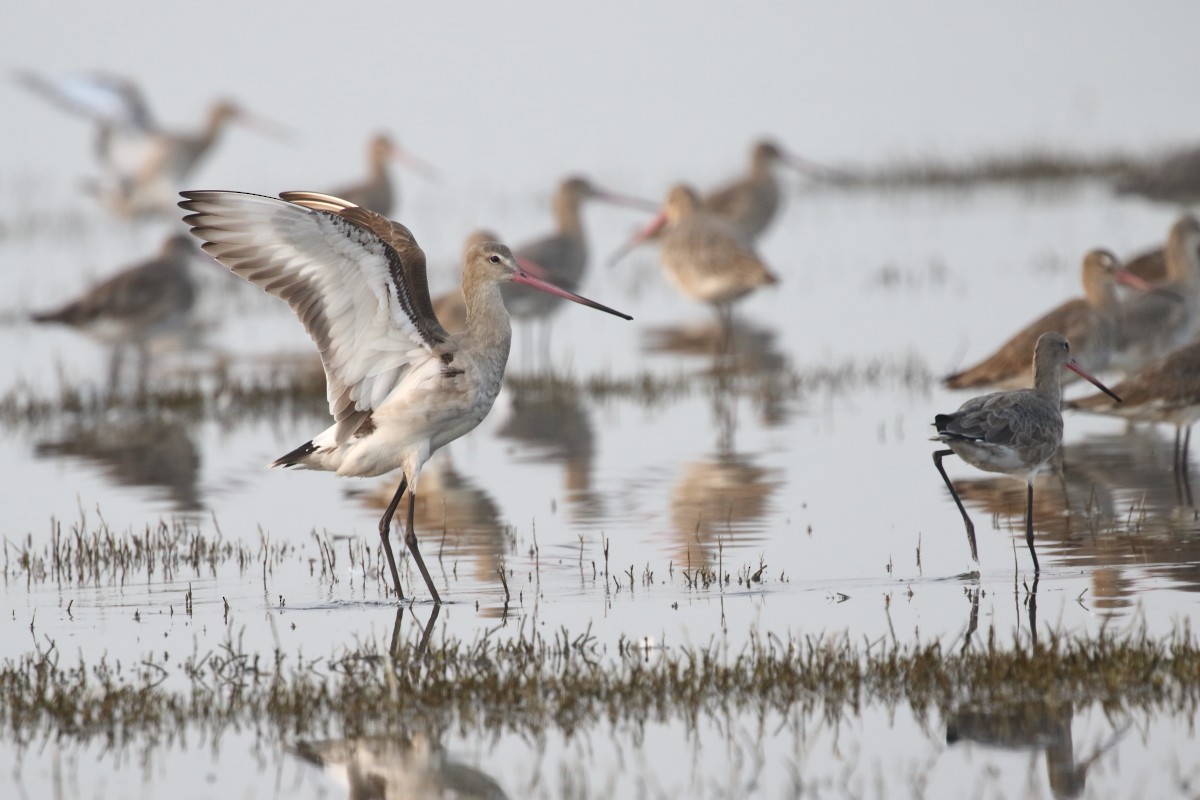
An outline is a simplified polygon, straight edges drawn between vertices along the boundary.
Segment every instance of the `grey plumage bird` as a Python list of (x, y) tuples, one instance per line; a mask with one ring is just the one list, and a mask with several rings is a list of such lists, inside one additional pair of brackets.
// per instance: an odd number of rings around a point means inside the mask
[(944, 456), (954, 454), (970, 464), (985, 471), (1005, 474), (1025, 480), (1027, 485), (1026, 538), (1036, 572), (1040, 570), (1035, 550), (1032, 523), (1034, 478), (1059, 449), (1063, 436), (1063, 420), (1060, 412), (1062, 379), (1061, 370), (1065, 367), (1091, 382), (1119, 403), (1120, 398), (1082, 368), (1072, 357), (1068, 340), (1057, 332), (1047, 332), (1039, 337), (1033, 355), (1034, 384), (1032, 388), (992, 393), (969, 400), (953, 413), (936, 415), (934, 423), (937, 432), (933, 439), (947, 445), (949, 449), (933, 452), (933, 460), (962, 515), (966, 528), (972, 557), (977, 563), (978, 557), (973, 524), (942, 465)]

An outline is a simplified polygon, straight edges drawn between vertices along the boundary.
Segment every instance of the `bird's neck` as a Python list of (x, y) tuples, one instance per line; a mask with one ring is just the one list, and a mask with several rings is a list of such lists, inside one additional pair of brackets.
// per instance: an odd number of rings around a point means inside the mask
[(488, 349), (497, 348), (502, 350), (503, 361), (506, 361), (511, 340), (511, 324), (509, 315), (504, 305), (498, 284), (491, 281), (478, 281), (464, 286), (463, 290), (466, 309), (465, 330), (473, 346), (481, 346)]
[(1085, 288), (1085, 296), (1088, 304), (1094, 308), (1103, 308), (1107, 309), (1114, 308), (1119, 304), (1119, 298), (1115, 288), (1111, 282), (1088, 283)]
[(774, 176), (773, 168), (774, 164), (774, 159), (763, 157), (756, 157), (751, 161), (750, 177), (755, 180), (772, 180)]
[(206, 148), (211, 147), (219, 137), (223, 130), (227, 122), (228, 118), (221, 114), (213, 114), (208, 119), (201, 131), (197, 140), (201, 147)]
[(1035, 371), (1034, 390), (1052, 403), (1057, 407), (1061, 406), (1062, 382), (1061, 368), (1046, 368), (1038, 369), (1035, 364)]
[(554, 204), (554, 213), (559, 232), (566, 235), (579, 238), (583, 238), (583, 229), (581, 203), (577, 200), (567, 196), (560, 195), (555, 197)]
[(369, 163), (368, 177), (371, 182), (380, 183), (385, 183), (389, 181), (388, 162), (387, 156), (372, 156)]
[(1167, 243), (1165, 255), (1167, 263), (1167, 269), (1170, 280), (1174, 282), (1188, 282), (1196, 280), (1196, 266), (1194, 262), (1197, 256), (1193, 250), (1195, 245), (1190, 236), (1170, 236)]
[(190, 138), (185, 135), (180, 137), (181, 144), (189, 145), (194, 153), (194, 158), (199, 161), (215, 144), (225, 126), (225, 118), (214, 114), (207, 121), (198, 134)]

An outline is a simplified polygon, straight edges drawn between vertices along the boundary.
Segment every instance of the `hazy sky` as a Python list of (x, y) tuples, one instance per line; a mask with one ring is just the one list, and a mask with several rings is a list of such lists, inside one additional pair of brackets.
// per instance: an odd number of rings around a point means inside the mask
[[(277, 148), (245, 136), (214, 160), (210, 175), (266, 182), (282, 172), (344, 178), (361, 170), (363, 141), (373, 129), (386, 128), (460, 180), (540, 185), (576, 165), (593, 165), (655, 185), (684, 172), (702, 183), (740, 167), (750, 138), (767, 131), (813, 159), (868, 163), (892, 156), (1005, 150), (1026, 144), (1095, 149), (1154, 146), (1200, 138), (1200, 113), (1194, 95), (1200, 70), (1200, 5), (1193, 3), (823, 3), (654, 3), (611, 0), (600, 5), (553, 2), (397, 3), (168, 3), (134, 0), (113, 4), (20, 3), (8, 8), (0, 39), (7, 66), (51, 72), (99, 67), (136, 76), (164, 122), (190, 126), (211, 98), (225, 93), (300, 130), (303, 137), (281, 156)], [(0, 128), (0, 177), (56, 149), (76, 173), (89, 168), (85, 128), (6, 81), (0, 92), (9, 123)]]

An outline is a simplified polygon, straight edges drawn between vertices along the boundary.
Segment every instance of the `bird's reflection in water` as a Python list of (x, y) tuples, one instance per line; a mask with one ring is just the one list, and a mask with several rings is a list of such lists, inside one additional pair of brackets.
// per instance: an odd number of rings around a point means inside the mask
[(1184, 510), (1191, 502), (1189, 489), (1174, 472), (1175, 446), (1171, 436), (1155, 426), (1141, 425), (1122, 433), (1091, 436), (1079, 443), (1071, 446), (1068, 451), (1069, 466), (1085, 475), (1098, 486), (1122, 499), (1124, 508), (1118, 508), (1118, 513), (1125, 513), (1134, 502), (1147, 518), (1168, 524), (1193, 515)]
[(498, 783), (482, 771), (452, 759), (444, 747), (423, 733), (390, 737), (378, 736), (308, 742), (300, 740), (292, 750), (293, 754), (309, 763), (322, 768), (329, 775), (345, 785), (352, 800), (447, 800), (451, 798), (489, 800), (501, 800), (508, 797)]
[[(463, 559), (472, 563), (476, 580), (493, 583), (507, 547), (508, 526), (502, 519), (499, 507), (490, 495), (454, 467), (449, 450), (437, 454), (422, 471), (420, 485), (416, 498), (414, 524), (417, 530), (422, 531), (448, 573), (454, 570), (453, 560)], [(369, 508), (385, 509), (395, 492), (398, 479), (390, 477), (372, 489), (360, 492), (350, 491), (349, 495), (356, 496)]]
[[(1054, 471), (1045, 471), (1036, 479), (1034, 521), (1039, 550), (1073, 566), (1093, 568), (1091, 603), (1099, 609), (1116, 612), (1132, 607), (1139, 584), (1131, 570), (1170, 578), (1186, 591), (1200, 591), (1200, 521), (1173, 469), (1174, 444), (1170, 436), (1145, 426), (1120, 434), (1093, 436), (1064, 447)], [(1001, 477), (956, 481), (963, 501), (988, 511), (1018, 532), (1023, 522), (1025, 491), (1021, 484)]]
[(564, 472), (565, 499), (571, 517), (576, 521), (589, 521), (603, 518), (605, 514), (605, 498), (592, 487), (595, 456), (594, 432), (589, 412), (579, 392), (571, 388), (549, 391), (533, 386), (514, 385), (508, 415), (498, 431), (498, 437), (519, 443), (526, 450), (517, 454), (517, 460), (561, 465)]
[(201, 456), (186, 425), (168, 415), (104, 414), (81, 418), (70, 425), (61, 437), (38, 442), (34, 451), (38, 459), (75, 459), (97, 468), (104, 478), (119, 486), (165, 490), (165, 498), (174, 512), (194, 512), (204, 508), (198, 485), (201, 465)]
[(765, 539), (765, 530), (761, 522), (769, 510), (771, 497), (782, 483), (775, 471), (756, 465), (752, 456), (737, 453), (735, 443), (737, 425), (736, 400), (730, 379), (717, 378), (712, 396), (712, 424), (717, 433), (716, 455), (687, 464), (674, 487), (671, 498), (671, 519), (678, 542), (675, 560), (688, 567), (712, 566), (721, 547), (752, 545)]
[[(1072, 731), (1074, 707), (1068, 697), (1011, 698), (994, 692), (990, 700), (969, 702), (950, 714), (946, 722), (946, 742), (950, 745), (965, 741), (1006, 750), (1044, 750), (1050, 790), (1055, 798), (1072, 798), (1080, 796), (1085, 788), (1088, 768), (1120, 740), (1129, 726), (1123, 726), (1082, 761), (1076, 762)], [(1038, 580), (1035, 576), (1032, 586), (1027, 588), (1023, 601), (1028, 617), (1030, 641), (1037, 645), (1037, 604)], [(963, 651), (969, 650), (978, 622), (980, 592), (977, 588), (970, 591), (971, 613), (964, 639)]]
[(1045, 697), (1022, 699), (1005, 699), (985, 704), (967, 704), (952, 713), (946, 723), (946, 741), (950, 746), (963, 741), (1005, 750), (1044, 750), (1048, 781), (1052, 795), (1057, 798), (1074, 798), (1082, 795), (1086, 786), (1087, 772), (1098, 759), (1118, 743), (1128, 726), (1119, 729), (1082, 761), (1076, 759), (1072, 731), (1075, 710), (1069, 699)]
[(765, 530), (761, 522), (769, 509), (771, 497), (780, 485), (772, 470), (757, 466), (747, 457), (729, 453), (689, 464), (676, 484), (671, 497), (671, 519), (678, 541), (676, 563), (694, 567), (714, 564), (719, 546), (746, 546), (765, 541)]
[(726, 382), (729, 389), (737, 378), (758, 378), (753, 391), (763, 423), (774, 428), (786, 422), (789, 409), (786, 401), (790, 394), (784, 383), (789, 364), (786, 357), (778, 348), (776, 331), (734, 317), (727, 326), (715, 320), (678, 326), (651, 328), (646, 331), (643, 346), (646, 352), (706, 358), (708, 363), (705, 373), (719, 382)]

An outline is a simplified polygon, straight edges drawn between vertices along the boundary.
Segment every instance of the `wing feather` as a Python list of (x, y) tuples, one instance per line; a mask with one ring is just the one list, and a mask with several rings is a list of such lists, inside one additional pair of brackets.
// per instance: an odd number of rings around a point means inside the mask
[(242, 192), (186, 192), (180, 206), (191, 213), (185, 218), (206, 251), (232, 271), (288, 303), (315, 342), (325, 368), (330, 411), (339, 423), (338, 441), (346, 439), (371, 409), (378, 407), (414, 363), (426, 357), (449, 338), (433, 316), (426, 283), (424, 255), (408, 229), (333, 197), (314, 193), (285, 193), (278, 199)]

